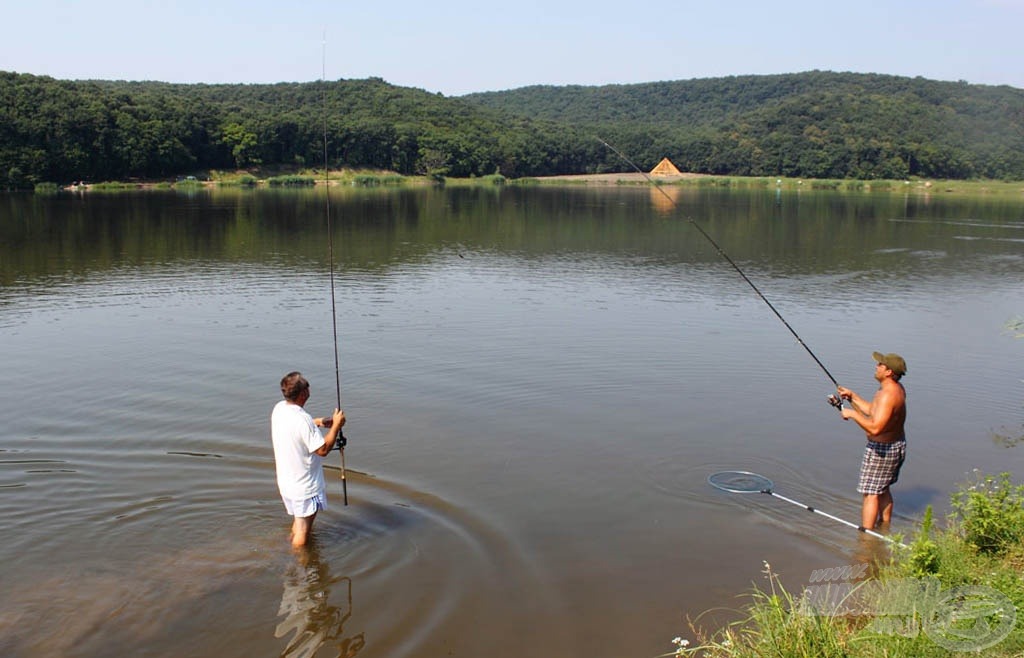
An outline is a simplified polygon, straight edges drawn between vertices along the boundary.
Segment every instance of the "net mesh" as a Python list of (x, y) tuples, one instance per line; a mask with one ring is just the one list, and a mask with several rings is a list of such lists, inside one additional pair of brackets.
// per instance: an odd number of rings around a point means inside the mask
[(708, 483), (717, 488), (726, 491), (736, 493), (764, 493), (771, 492), (773, 485), (772, 481), (765, 477), (754, 473), (742, 471), (723, 471), (711, 474), (708, 478)]

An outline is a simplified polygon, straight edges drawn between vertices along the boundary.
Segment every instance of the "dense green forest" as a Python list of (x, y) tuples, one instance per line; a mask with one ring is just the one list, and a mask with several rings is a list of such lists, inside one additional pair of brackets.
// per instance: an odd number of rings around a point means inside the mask
[(481, 106), (617, 135), (632, 153), (642, 153), (647, 162), (655, 161), (659, 153), (670, 156), (680, 169), (713, 174), (798, 176), (820, 178), (898, 179), (913, 176), (960, 179), (983, 178), (1024, 179), (1024, 90), (881, 75), (813, 71), (799, 74), (750, 76), (595, 87), (528, 87), (511, 91), (471, 95), (464, 98)]
[(460, 100), (387, 84), (379, 79), (264, 85), (184, 85), (153, 82), (63, 81), (45, 77), (0, 72), (0, 187), (27, 187), (36, 183), (171, 178), (210, 170), (268, 166), (323, 167), (325, 154), (331, 167), (388, 169), (404, 174), (484, 175), (500, 171), (510, 176), (541, 175), (584, 170), (605, 155), (600, 144), (588, 141), (560, 125), (519, 119)]
[(331, 167), (386, 169), (403, 174), (466, 176), (500, 173), (510, 177), (622, 171), (629, 167), (599, 142), (601, 136), (646, 169), (667, 155), (685, 171), (716, 174), (865, 179), (910, 177), (1024, 179), (1024, 90), (880, 75), (816, 72), (593, 87), (536, 87), (452, 97), (391, 85), (379, 79), (260, 85), (188, 85), (153, 82), (69, 81), (0, 71), (0, 188), (30, 187), (36, 183), (171, 178), (213, 170), (260, 166), (322, 167), (325, 155)]

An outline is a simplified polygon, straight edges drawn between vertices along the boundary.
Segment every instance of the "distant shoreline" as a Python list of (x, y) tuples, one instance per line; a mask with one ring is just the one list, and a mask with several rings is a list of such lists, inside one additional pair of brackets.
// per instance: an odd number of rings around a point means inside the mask
[(945, 193), (1013, 195), (1024, 198), (1024, 181), (972, 180), (877, 180), (788, 178), (761, 176), (752, 177), (689, 173), (661, 176), (630, 172), (624, 173), (570, 175), (521, 179), (547, 185), (591, 185), (596, 186), (619, 185), (655, 185), (666, 188), (689, 188), (756, 189), (825, 191), (932, 194)]
[[(646, 186), (652, 183), (664, 188), (689, 187), (733, 189), (809, 190), (826, 191), (933, 194), (941, 193), (990, 194), (1024, 197), (1024, 181), (970, 180), (905, 180), (802, 179), (798, 178), (726, 176), (691, 173), (664, 176), (627, 172), (613, 173), (563, 175), (506, 179), (499, 175), (469, 178), (444, 178), (445, 186), (543, 185), (548, 186)], [(359, 171), (342, 169), (325, 174), (321, 171), (309, 170), (291, 173), (278, 170), (260, 171), (209, 172), (201, 176), (182, 178), (174, 182), (160, 180), (88, 183), (81, 182), (67, 186), (50, 185), (37, 187), (37, 192), (71, 191), (81, 193), (144, 190), (239, 188), (342, 186), (365, 187), (389, 187), (430, 186), (438, 183), (426, 176), (407, 176), (385, 171)]]
[(623, 173), (585, 174), (571, 175), (563, 175), (540, 177), (528, 177), (543, 182), (556, 182), (563, 181), (568, 183), (607, 184), (638, 183), (649, 183), (648, 178), (659, 184), (672, 184), (682, 181), (714, 177), (708, 174), (684, 173), (676, 175), (653, 175), (634, 172), (625, 172)]

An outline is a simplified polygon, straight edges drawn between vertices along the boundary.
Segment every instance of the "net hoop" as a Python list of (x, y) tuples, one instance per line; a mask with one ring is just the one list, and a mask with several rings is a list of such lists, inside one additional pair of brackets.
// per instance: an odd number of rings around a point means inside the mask
[(710, 485), (718, 489), (732, 493), (771, 493), (774, 485), (770, 479), (755, 473), (744, 471), (719, 471), (708, 476), (707, 481)]

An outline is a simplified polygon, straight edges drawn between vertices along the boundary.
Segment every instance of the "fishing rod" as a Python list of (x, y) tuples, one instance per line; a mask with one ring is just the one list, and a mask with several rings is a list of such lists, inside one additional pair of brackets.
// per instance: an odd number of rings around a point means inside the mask
[[(333, 233), (331, 217), (328, 154), (327, 109), (326, 56), (326, 30), (323, 38), (322, 61), (322, 71), (321, 82), (323, 86), (323, 144), (325, 200), (326, 222), (328, 237), (332, 327), (337, 403), (337, 409), (341, 409), (340, 363), (339, 356), (336, 303), (334, 273), (334, 252)], [(339, 450), (341, 459), (341, 468), (340, 472), (343, 491), (344, 506), (348, 506), (345, 454), (346, 438), (339, 427), (335, 447)]]
[[(730, 264), (733, 268), (771, 310), (818, 365), (837, 389), (839, 384), (822, 362), (807, 345), (776, 308), (753, 282), (711, 236), (693, 218), (685, 217), (715, 249), (720, 256)], [(651, 179), (649, 175), (638, 167), (635, 163), (617, 149), (601, 138), (596, 139), (639, 173), (656, 189), (667, 198), (674, 208), (679, 209), (678, 205), (673, 198)], [(842, 400), (836, 396), (828, 396), (829, 403), (837, 409), (841, 408)]]

